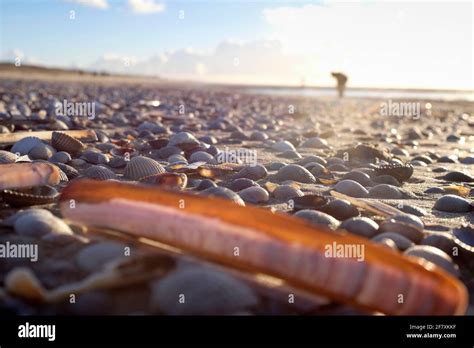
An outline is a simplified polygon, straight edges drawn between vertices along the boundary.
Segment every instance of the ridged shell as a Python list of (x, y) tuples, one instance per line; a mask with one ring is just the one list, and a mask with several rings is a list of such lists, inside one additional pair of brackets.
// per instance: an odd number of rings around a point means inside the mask
[(0, 150), (0, 164), (4, 164), (15, 163), (17, 156), (13, 153), (8, 151)]
[(18, 153), (21, 155), (26, 155), (32, 149), (37, 145), (42, 144), (42, 141), (37, 137), (32, 136), (28, 136), (20, 140), (14, 144), (10, 151), (15, 154)]
[(60, 151), (64, 151), (69, 153), (73, 155), (77, 155), (80, 152), (85, 149), (86, 146), (80, 141), (72, 137), (65, 133), (59, 132), (53, 132), (51, 141), (52, 145), (56, 150)]
[(79, 176), (79, 172), (73, 167), (66, 164), (57, 162), (53, 164), (60, 168), (62, 172), (64, 172), (69, 180), (71, 180)]
[(235, 278), (223, 273), (204, 268), (192, 267), (188, 267), (183, 269), (179, 269), (157, 282), (153, 286), (152, 305), (155, 309), (168, 315), (216, 315), (231, 314), (235, 312), (253, 307), (259, 303), (258, 298), (250, 288), (244, 283)]
[(3, 201), (7, 203), (11, 206), (18, 207), (37, 205), (51, 204), (56, 201), (59, 196), (57, 190), (50, 186), (45, 185), (38, 187), (25, 189), (7, 190), (3, 190), (2, 195)]
[(142, 156), (138, 156), (131, 159), (126, 166), (124, 174), (125, 178), (132, 180), (139, 180), (146, 177), (166, 172), (165, 171), (164, 168), (156, 161), (150, 158)]
[(414, 170), (413, 166), (407, 164), (403, 165), (395, 164), (391, 164), (389, 165), (385, 165), (379, 166), (374, 169), (376, 176), (389, 175), (395, 178), (400, 182), (407, 181), (412, 175)]
[(84, 174), (87, 177), (91, 179), (102, 180), (116, 179), (116, 174), (111, 170), (107, 168), (97, 165), (93, 165), (86, 170)]

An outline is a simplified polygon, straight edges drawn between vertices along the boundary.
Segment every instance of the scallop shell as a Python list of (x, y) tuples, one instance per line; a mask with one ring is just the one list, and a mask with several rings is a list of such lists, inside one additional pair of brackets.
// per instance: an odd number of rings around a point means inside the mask
[(27, 154), (37, 145), (43, 144), (41, 140), (37, 137), (33, 136), (30, 136), (23, 138), (14, 144), (10, 151), (13, 153), (18, 153), (21, 155), (25, 155)]
[(79, 176), (79, 172), (73, 167), (63, 163), (57, 162), (58, 163), (54, 163), (61, 171), (65, 173), (68, 179), (71, 180)]
[(57, 190), (50, 186), (46, 185), (32, 188), (21, 189), (7, 190), (3, 190), (2, 195), (3, 201), (7, 203), (11, 206), (18, 207), (37, 205), (41, 205), (54, 203), (60, 195)]
[(59, 151), (64, 151), (69, 153), (76, 156), (79, 152), (83, 151), (86, 147), (81, 141), (65, 133), (59, 132), (53, 132), (52, 134), (51, 143), (54, 148)]
[(401, 165), (399, 164), (391, 164), (387, 165), (384, 165), (374, 168), (375, 174), (377, 176), (385, 175), (389, 175), (397, 179), (400, 183), (406, 181), (413, 175), (414, 169), (412, 165), (408, 164)]
[(117, 177), (115, 173), (111, 170), (102, 166), (97, 165), (93, 165), (86, 170), (84, 174), (87, 177), (91, 179), (102, 180), (116, 179)]
[(215, 271), (211, 269), (194, 267), (187, 267), (182, 269), (178, 269), (152, 285), (152, 307), (161, 312), (168, 315), (218, 315), (231, 314), (237, 311), (248, 309), (257, 305), (259, 301), (257, 296), (246, 284), (235, 278), (224, 273)]
[(164, 173), (165, 171), (163, 167), (156, 161), (150, 158), (142, 156), (138, 156), (133, 158), (127, 163), (124, 174), (125, 178), (132, 180), (139, 180), (146, 177), (158, 174)]
[(4, 164), (15, 163), (17, 156), (13, 153), (8, 151), (0, 150), (0, 164)]

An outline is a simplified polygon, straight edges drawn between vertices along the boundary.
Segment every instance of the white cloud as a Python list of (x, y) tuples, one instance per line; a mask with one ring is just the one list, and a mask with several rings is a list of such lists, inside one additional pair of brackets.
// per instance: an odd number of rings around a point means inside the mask
[(138, 13), (145, 14), (156, 13), (161, 12), (165, 10), (165, 4), (163, 3), (157, 3), (156, 4), (154, 0), (128, 0), (128, 3), (133, 12)]
[(17, 63), (30, 65), (34, 65), (39, 64), (39, 63), (38, 59), (32, 56), (28, 55), (27, 55), (21, 50), (17, 48), (7, 51), (5, 51), (1, 54), (0, 59), (2, 61), (13, 63)]
[(277, 84), (283, 81), (291, 81), (296, 84), (300, 82), (302, 72), (307, 70), (308, 62), (300, 57), (283, 54), (281, 42), (273, 40), (261, 40), (237, 43), (230, 41), (226, 41), (219, 43), (213, 52), (200, 52), (188, 48), (165, 53), (143, 60), (132, 60), (132, 64), (125, 66), (124, 61), (127, 56), (111, 55), (106, 55), (90, 66), (90, 69), (121, 73), (156, 75), (167, 78), (178, 79), (197, 79), (209, 82), (234, 83)]
[(109, 6), (107, 0), (69, 0), (67, 1), (71, 2), (86, 6), (93, 7), (101, 9), (107, 9)]

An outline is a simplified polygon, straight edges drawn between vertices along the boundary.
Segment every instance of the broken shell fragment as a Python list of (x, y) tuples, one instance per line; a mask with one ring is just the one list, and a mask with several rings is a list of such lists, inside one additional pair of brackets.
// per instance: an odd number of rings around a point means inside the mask
[[(409, 258), (359, 237), (331, 232), (327, 229), (313, 227), (304, 220), (253, 206), (242, 207), (221, 199), (174, 192), (152, 187), (110, 181), (104, 182), (78, 180), (71, 183), (63, 190), (60, 201), (60, 207), (63, 217), (75, 223), (121, 231), (167, 244), (208, 260), (249, 272), (266, 274), (283, 280), (290, 286), (364, 309), (390, 314), (444, 315), (463, 314), (467, 307), (467, 291), (462, 283), (438, 267), (421, 259)], [(346, 245), (363, 245), (365, 256), (362, 262), (349, 258), (332, 258), (325, 255), (326, 246), (335, 244)], [(240, 246), (242, 257), (235, 258), (231, 251), (236, 245)], [(75, 199), (76, 205), (73, 210), (69, 205), (69, 199)], [(401, 304), (396, 300), (401, 293), (406, 300)]]

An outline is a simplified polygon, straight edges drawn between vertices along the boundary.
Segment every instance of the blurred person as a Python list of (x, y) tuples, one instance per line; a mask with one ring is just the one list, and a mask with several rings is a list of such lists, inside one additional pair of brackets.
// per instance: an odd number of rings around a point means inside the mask
[(340, 98), (342, 98), (344, 94), (346, 83), (348, 79), (346, 75), (342, 73), (338, 72), (332, 72), (331, 74), (337, 81), (337, 87), (338, 93)]

